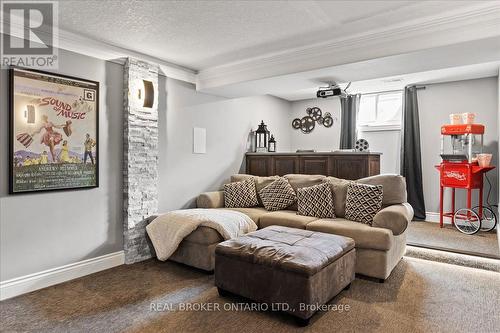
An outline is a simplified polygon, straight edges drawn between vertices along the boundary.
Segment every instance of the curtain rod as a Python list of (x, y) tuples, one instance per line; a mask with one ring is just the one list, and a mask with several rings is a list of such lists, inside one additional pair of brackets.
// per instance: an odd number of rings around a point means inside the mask
[(405, 89), (403, 87), (403, 89), (387, 90), (383, 91), (379, 91), (368, 93), (361, 93), (361, 95), (368, 95), (377, 94), (386, 93), (397, 92), (401, 92)]
[[(361, 93), (361, 95), (366, 95), (379, 94), (395, 92), (403, 92), (404, 90), (404, 88), (400, 89), (388, 90), (383, 91), (379, 91), (367, 93)], [(417, 90), (426, 89), (426, 86), (424, 85), (417, 85), (415, 86)]]

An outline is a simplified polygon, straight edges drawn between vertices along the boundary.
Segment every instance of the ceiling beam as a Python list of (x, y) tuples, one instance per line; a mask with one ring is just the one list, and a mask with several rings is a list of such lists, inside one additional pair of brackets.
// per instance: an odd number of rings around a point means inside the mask
[(317, 44), (282, 51), (210, 68), (199, 71), (196, 80), (197, 89), (201, 91), (209, 91), (215, 88), (278, 76), (330, 67), (427, 49), (496, 36), (500, 36), (500, 2), (486, 2), (444, 13), (439, 13), (431, 17), (420, 18), (395, 25), (381, 28), (364, 33), (346, 37), (340, 37)]

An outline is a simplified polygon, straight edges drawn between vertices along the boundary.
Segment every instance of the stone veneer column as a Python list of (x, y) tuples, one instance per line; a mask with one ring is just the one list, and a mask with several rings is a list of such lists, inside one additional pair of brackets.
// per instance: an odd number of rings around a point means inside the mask
[[(124, 202), (124, 240), (125, 262), (132, 263), (144, 260), (152, 256), (145, 230), (147, 223), (147, 218), (157, 213), (158, 207), (158, 76), (159, 66), (134, 59), (128, 58), (124, 70), (124, 159), (123, 180)], [(144, 108), (138, 97), (138, 90), (142, 88), (142, 94), (144, 94), (143, 80), (152, 81), (155, 93), (153, 108)]]

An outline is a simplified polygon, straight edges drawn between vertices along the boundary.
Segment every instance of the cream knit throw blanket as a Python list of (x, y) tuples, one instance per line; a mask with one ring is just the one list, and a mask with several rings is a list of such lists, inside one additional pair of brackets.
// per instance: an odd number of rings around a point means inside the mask
[(150, 223), (146, 228), (148, 234), (152, 242), (159, 260), (165, 261), (175, 252), (182, 240), (200, 226), (205, 226), (217, 230), (225, 240), (241, 236), (242, 235), (257, 230), (257, 226), (250, 217), (244, 214), (236, 211), (217, 209), (188, 209), (172, 211), (159, 216)]

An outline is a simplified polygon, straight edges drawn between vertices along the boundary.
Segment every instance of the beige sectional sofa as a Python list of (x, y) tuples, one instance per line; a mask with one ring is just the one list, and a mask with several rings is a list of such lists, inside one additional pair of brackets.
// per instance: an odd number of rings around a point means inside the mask
[[(375, 217), (372, 226), (348, 220), (344, 218), (347, 187), (348, 181), (340, 179), (318, 175), (302, 175), (293, 174), (285, 176), (294, 189), (319, 184), (327, 181), (331, 184), (335, 199), (336, 219), (320, 219), (313, 217), (298, 215), (296, 204), (285, 210), (271, 212), (262, 207), (244, 208), (224, 208), (224, 195), (222, 191), (203, 193), (197, 198), (197, 207), (202, 208), (218, 208), (229, 209), (241, 212), (249, 216), (261, 229), (271, 225), (277, 225), (328, 233), (350, 237), (355, 240), (356, 254), (356, 273), (384, 280), (388, 277), (405, 252), (407, 227), (413, 216), (413, 209), (406, 201), (406, 186), (404, 178), (398, 175), (379, 175), (361, 179), (356, 182), (375, 185), (383, 185), (383, 207)], [(216, 231), (206, 227), (201, 227), (196, 230), (183, 241), (178, 249), (170, 259), (206, 270), (212, 270), (214, 266), (214, 249), (216, 244), (223, 240)], [(258, 191), (276, 179), (276, 177), (258, 177), (246, 175), (235, 175), (231, 177), (231, 182), (240, 181), (250, 177), (254, 177)]]

